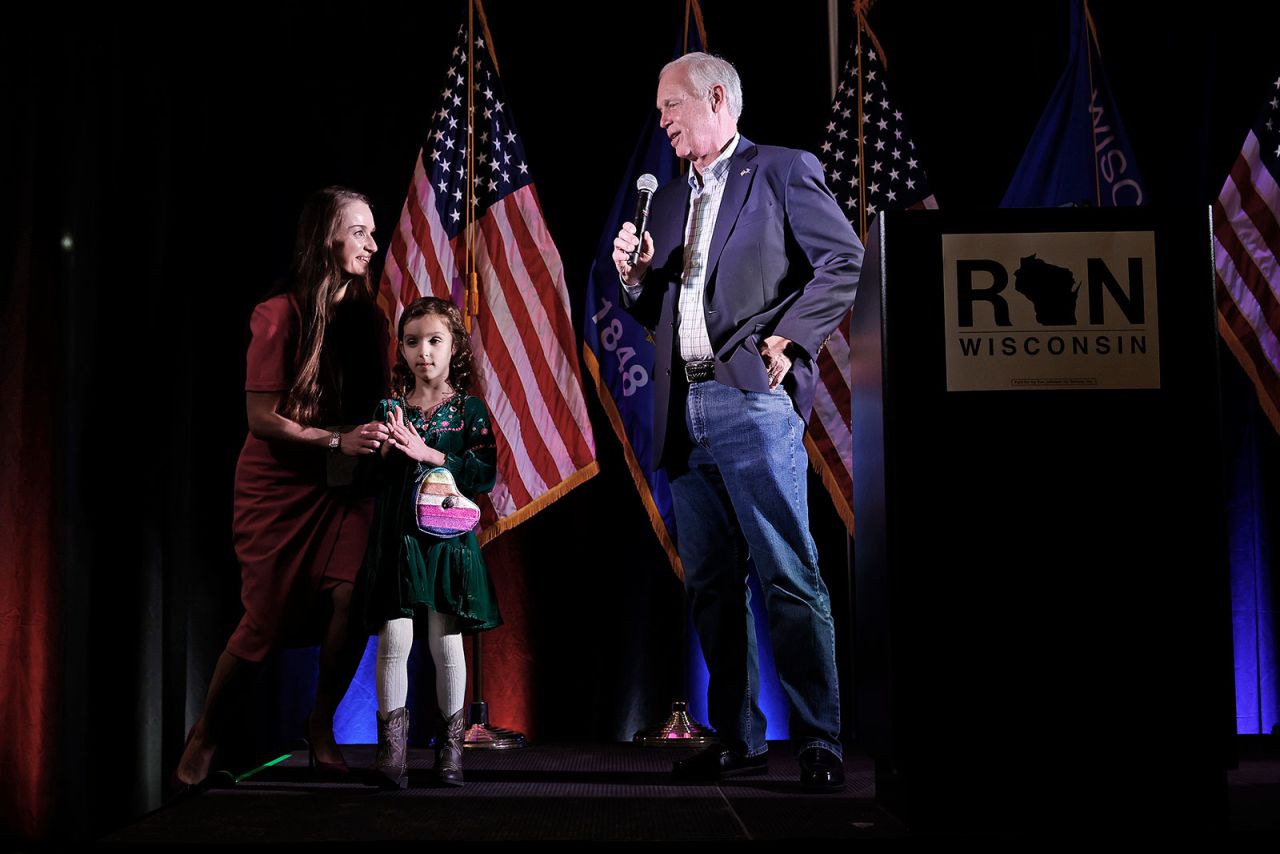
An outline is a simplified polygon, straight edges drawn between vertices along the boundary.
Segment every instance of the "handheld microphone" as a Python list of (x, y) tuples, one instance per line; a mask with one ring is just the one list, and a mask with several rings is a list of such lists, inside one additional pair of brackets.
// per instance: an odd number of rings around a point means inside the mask
[(640, 250), (649, 215), (649, 207), (652, 196), (658, 186), (658, 181), (652, 174), (646, 173), (638, 178), (636, 185), (638, 194), (636, 211), (632, 221), (636, 227), (636, 233), (640, 241), (630, 254), (628, 258), (628, 263), (633, 266), (637, 263)]

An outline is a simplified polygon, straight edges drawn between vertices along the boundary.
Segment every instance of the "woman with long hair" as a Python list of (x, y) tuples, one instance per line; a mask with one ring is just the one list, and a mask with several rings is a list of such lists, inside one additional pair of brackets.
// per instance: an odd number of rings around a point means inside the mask
[(349, 772), (332, 732), (333, 714), (359, 663), (364, 637), (352, 630), (349, 614), (353, 584), (365, 550), (372, 516), (372, 499), (334, 473), (343, 470), (342, 459), (375, 454), (390, 434), (386, 424), (365, 421), (386, 392), (387, 324), (376, 306), (369, 268), (375, 250), (374, 222), (368, 199), (352, 190), (332, 186), (310, 196), (300, 215), (289, 280), (252, 311), (245, 389), (249, 431), (236, 466), (232, 534), (241, 569), (244, 615), (216, 664), (202, 713), (191, 729), (172, 782), (179, 791), (206, 781), (231, 711), (267, 655), (280, 645), (320, 644), (319, 676), (314, 707), (305, 724), (312, 765), (337, 776)]

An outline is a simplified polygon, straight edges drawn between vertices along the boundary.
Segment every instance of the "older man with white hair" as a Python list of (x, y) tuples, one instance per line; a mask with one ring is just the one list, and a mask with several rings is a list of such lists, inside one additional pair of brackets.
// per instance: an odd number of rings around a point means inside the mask
[(674, 765), (679, 779), (710, 780), (767, 770), (766, 720), (760, 708), (756, 640), (748, 603), (747, 574), (754, 565), (764, 596), (777, 671), (794, 713), (792, 724), (805, 789), (835, 790), (844, 786), (833, 619), (808, 523), (805, 426), (814, 401), (819, 349), (852, 305), (863, 248), (827, 186), (815, 156), (798, 150), (757, 145), (737, 132), (743, 97), (739, 76), (730, 62), (702, 53), (691, 53), (665, 66), (658, 79), (657, 110), (675, 153), (692, 164), (687, 180), (669, 182), (653, 197), (649, 227), (642, 236), (627, 222), (615, 238), (613, 258), (622, 281), (622, 303), (656, 335), (653, 460), (670, 475), (680, 554), (694, 619), (710, 676), (708, 691), (709, 719), (721, 742)]

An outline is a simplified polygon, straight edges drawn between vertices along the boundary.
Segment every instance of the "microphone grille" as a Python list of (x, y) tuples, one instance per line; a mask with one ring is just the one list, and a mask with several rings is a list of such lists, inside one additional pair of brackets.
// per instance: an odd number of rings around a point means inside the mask
[(636, 184), (637, 190), (642, 191), (655, 192), (658, 186), (658, 181), (652, 174), (646, 173), (638, 178)]

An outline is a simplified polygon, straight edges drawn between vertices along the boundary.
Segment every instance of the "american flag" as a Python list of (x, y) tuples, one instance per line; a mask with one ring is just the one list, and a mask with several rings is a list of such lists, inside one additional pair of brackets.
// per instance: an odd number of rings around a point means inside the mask
[[(885, 209), (937, 208), (902, 115), (889, 98), (882, 52), (859, 10), (857, 33), (850, 58), (844, 65), (818, 157), (824, 166), (827, 184), (849, 216), (851, 224), (865, 243), (869, 218)], [(806, 442), (812, 460), (851, 534), (854, 526), (851, 503), (852, 485), (849, 330), (850, 318), (846, 316), (818, 356), (820, 382)]]
[[(503, 91), (487, 33), (468, 34), (466, 25), (460, 28), (429, 134), (415, 164), (412, 182), (391, 244), (379, 289), (378, 302), (394, 323), (407, 303), (426, 294), (452, 300), (472, 315), (471, 340), (483, 384), (482, 394), (492, 414), (498, 441), (498, 481), (482, 502), (480, 541), (485, 542), (526, 518), (597, 472), (593, 435), (585, 404), (561, 258), (545, 223), (530, 170)], [(473, 295), (467, 279), (469, 243), (476, 280)]]
[(1276, 186), (1280, 170), (1280, 77), (1273, 83), (1273, 92), (1247, 137), (1214, 206), (1215, 259), (1217, 300), (1221, 335), (1255, 385), (1261, 405), (1276, 429), (1280, 431), (1280, 222), (1280, 187)]

